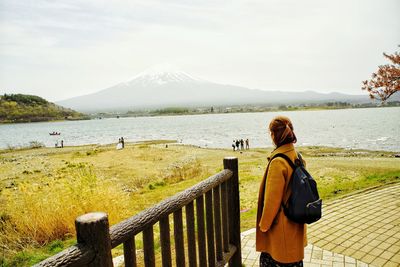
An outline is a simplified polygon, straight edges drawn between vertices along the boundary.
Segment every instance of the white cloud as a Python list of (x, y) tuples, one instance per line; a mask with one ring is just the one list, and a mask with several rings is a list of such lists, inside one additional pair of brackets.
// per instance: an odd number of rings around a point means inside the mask
[(171, 62), (196, 75), (213, 81), (241, 85), (260, 89), (338, 91), (361, 94), (360, 83), (384, 61), (382, 52), (393, 52), (400, 43), (400, 22), (396, 11), (400, 9), (400, 2), (393, 0), (382, 2), (377, 0), (339, 1), (330, 2), (313, 0), (309, 1), (272, 0), (266, 1), (207, 1), (120, 1), (91, 0), (49, 1), (45, 0), (23, 1), (0, 0), (0, 93), (15, 91), (29, 91), (55, 100), (96, 91), (125, 80), (148, 67), (163, 62)]

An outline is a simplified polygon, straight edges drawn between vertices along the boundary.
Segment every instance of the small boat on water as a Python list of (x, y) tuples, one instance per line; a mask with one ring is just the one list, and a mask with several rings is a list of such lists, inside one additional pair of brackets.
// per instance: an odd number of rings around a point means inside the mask
[(53, 132), (48, 134), (52, 136), (53, 135), (61, 135), (61, 133), (59, 132)]

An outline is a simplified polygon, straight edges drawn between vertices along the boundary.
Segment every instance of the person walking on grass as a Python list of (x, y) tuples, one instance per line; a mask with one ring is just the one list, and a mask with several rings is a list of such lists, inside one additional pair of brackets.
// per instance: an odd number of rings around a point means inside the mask
[[(304, 248), (307, 244), (306, 229), (305, 224), (296, 223), (288, 219), (285, 215), (282, 207), (282, 203), (286, 203), (290, 195), (289, 183), (293, 170), (286, 160), (280, 157), (277, 157), (269, 162), (261, 183), (259, 192), (256, 227), (256, 250), (261, 252), (260, 259), (260, 267), (271, 266), (287, 266), (294, 267), (303, 266)], [(297, 156), (294, 144), (297, 140), (296, 136), (293, 131), (293, 126), (289, 118), (282, 116), (278, 116), (271, 121), (269, 125), (269, 130), (272, 140), (276, 147), (268, 159), (269, 160), (275, 155), (279, 153), (285, 154), (294, 162)]]
[(242, 138), (240, 141), (241, 150), (244, 150), (244, 141)]
[(248, 137), (245, 141), (246, 149), (247, 151), (249, 148), (249, 141)]

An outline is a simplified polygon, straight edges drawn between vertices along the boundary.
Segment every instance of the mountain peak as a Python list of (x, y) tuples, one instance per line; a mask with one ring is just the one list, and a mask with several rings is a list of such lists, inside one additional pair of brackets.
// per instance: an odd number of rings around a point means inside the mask
[(156, 65), (142, 72), (135, 76), (129, 81), (125, 84), (130, 85), (134, 84), (149, 85), (162, 85), (167, 83), (176, 82), (200, 82), (205, 81), (199, 78), (193, 76), (185, 72), (170, 64), (165, 63), (165, 64)]

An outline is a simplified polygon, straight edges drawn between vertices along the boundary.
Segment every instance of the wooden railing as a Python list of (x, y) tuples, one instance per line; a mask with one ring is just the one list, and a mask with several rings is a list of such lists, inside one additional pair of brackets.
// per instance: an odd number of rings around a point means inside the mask
[[(137, 266), (135, 235), (142, 233), (143, 241), (143, 256), (144, 266), (155, 266), (154, 237), (154, 224), (158, 222), (160, 230), (159, 238), (160, 242), (162, 266), (172, 266), (172, 256), (177, 267), (184, 266), (224, 266), (227, 262), (230, 266), (241, 267), (240, 215), (239, 206), (238, 164), (237, 158), (224, 158), (224, 170), (214, 175), (194, 186), (136, 215), (109, 228), (108, 219), (105, 213), (91, 213), (78, 217), (75, 222), (77, 238), (77, 244), (37, 264), (36, 266), (113, 266), (111, 249), (123, 243), (125, 266)], [(170, 227), (169, 214), (173, 214), (173, 227), (175, 254), (171, 253)], [(183, 208), (185, 208), (186, 227), (183, 223)], [(184, 228), (186, 228), (186, 241), (184, 233)]]

